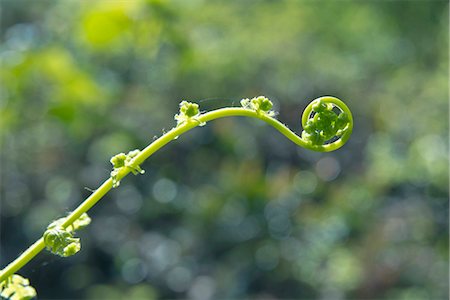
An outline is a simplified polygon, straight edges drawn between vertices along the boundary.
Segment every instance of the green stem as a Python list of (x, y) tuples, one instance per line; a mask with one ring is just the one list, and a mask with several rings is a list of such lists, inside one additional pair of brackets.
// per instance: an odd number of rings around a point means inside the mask
[[(161, 148), (184, 133), (206, 122), (221, 118), (233, 116), (242, 116), (256, 118), (264, 121), (276, 129), (297, 145), (315, 151), (326, 152), (335, 150), (341, 147), (348, 139), (351, 133), (351, 128), (338, 140), (340, 141), (325, 145), (314, 145), (307, 142), (293, 132), (283, 124), (277, 120), (261, 111), (257, 111), (244, 108), (223, 108), (200, 115), (181, 124), (171, 130), (153, 142), (140, 152), (135, 158), (135, 162), (140, 165), (154, 153)], [(65, 228), (70, 225), (82, 215), (95, 205), (113, 186), (112, 179), (109, 178), (89, 197), (74, 210), (71, 214), (67, 216), (65, 221), (61, 226)], [(40, 238), (16, 259), (1, 271), (0, 276), (0, 282), (2, 282), (21, 268), (26, 264), (41, 251), (46, 247), (42, 238)], [(118, 175), (119, 180), (130, 173), (130, 168), (123, 168)], [(343, 110), (351, 116), (351, 112)]]

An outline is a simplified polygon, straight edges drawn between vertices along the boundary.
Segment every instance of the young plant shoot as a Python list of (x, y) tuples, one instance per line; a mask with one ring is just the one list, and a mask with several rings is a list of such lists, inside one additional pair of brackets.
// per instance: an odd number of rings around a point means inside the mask
[(335, 97), (327, 96), (313, 100), (304, 110), (301, 120), (303, 130), (299, 136), (275, 118), (276, 113), (272, 109), (274, 104), (263, 95), (252, 99), (241, 99), (241, 107), (228, 107), (215, 110), (205, 113), (200, 113), (198, 104), (185, 101), (181, 101), (179, 113), (175, 115), (176, 126), (142, 150), (133, 150), (127, 153), (120, 153), (111, 158), (113, 169), (108, 179), (71, 213), (67, 216), (54, 221), (46, 229), (43, 236), (0, 272), (0, 294), (2, 298), (17, 300), (22, 299), (30, 299), (36, 296), (36, 292), (27, 279), (16, 274), (20, 269), (45, 248), (52, 253), (62, 257), (67, 257), (75, 254), (81, 250), (80, 238), (74, 237), (75, 231), (87, 226), (91, 221), (87, 213), (101, 198), (113, 188), (119, 187), (121, 180), (130, 173), (136, 175), (145, 173), (139, 166), (155, 152), (187, 131), (216, 119), (235, 116), (243, 116), (259, 119), (269, 124), (294, 143), (301, 147), (315, 151), (324, 152), (333, 151), (343, 146), (351, 136), (353, 125), (353, 120), (351, 112), (343, 102)]

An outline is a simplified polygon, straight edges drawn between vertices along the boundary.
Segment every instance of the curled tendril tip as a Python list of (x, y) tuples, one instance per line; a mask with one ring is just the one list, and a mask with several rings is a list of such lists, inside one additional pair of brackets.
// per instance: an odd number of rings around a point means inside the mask
[(303, 130), (300, 137), (309, 145), (312, 147), (312, 150), (323, 151), (331, 151), (341, 147), (349, 138), (352, 132), (353, 126), (353, 118), (351, 112), (344, 102), (343, 102), (337, 98), (329, 96), (325, 96), (313, 100), (305, 109), (302, 116), (302, 124)]
[[(207, 122), (224, 117), (241, 116), (256, 118), (264, 121), (275, 128), (287, 138), (299, 146), (315, 151), (326, 152), (335, 150), (343, 146), (349, 140), (353, 127), (353, 118), (350, 110), (342, 101), (337, 98), (329, 96), (321, 97), (312, 101), (305, 109), (302, 115), (301, 122), (303, 129), (300, 136), (291, 131), (286, 125), (274, 118), (273, 103), (267, 98), (262, 96), (249, 99), (242, 99), (240, 107), (231, 107), (219, 109), (205, 113), (200, 113), (198, 104), (185, 101), (180, 102), (180, 112), (174, 117), (178, 125), (142, 150), (133, 150), (127, 153), (120, 153), (111, 158), (112, 165), (111, 178), (101, 186), (70, 215), (55, 221), (48, 226), (42, 239), (38, 241), (4, 269), (0, 273), (0, 297), (22, 297), (26, 299), (33, 297), (36, 293), (27, 280), (14, 273), (30, 260), (45, 247), (53, 253), (62, 256), (69, 256), (78, 252), (81, 246), (79, 238), (74, 237), (74, 231), (91, 223), (89, 217), (84, 213), (97, 202), (112, 188), (118, 187), (122, 178), (131, 172), (135, 175), (145, 173), (139, 165), (160, 148), (187, 131), (197, 126), (202, 126)], [(71, 225), (65, 223), (82, 213)]]
[(337, 149), (344, 145), (351, 135), (353, 124), (352, 114), (348, 108), (342, 101), (337, 98), (329, 96), (320, 97), (312, 101), (305, 109), (302, 116), (302, 124), (303, 130), (299, 136), (290, 130), (283, 124), (273, 118), (277, 114), (272, 110), (273, 104), (269, 99), (263, 96), (259, 96), (251, 99), (245, 99), (241, 100), (241, 106), (246, 110), (254, 111), (257, 117), (269, 123), (293, 142), (300, 146), (314, 151), (325, 152), (332, 151)]

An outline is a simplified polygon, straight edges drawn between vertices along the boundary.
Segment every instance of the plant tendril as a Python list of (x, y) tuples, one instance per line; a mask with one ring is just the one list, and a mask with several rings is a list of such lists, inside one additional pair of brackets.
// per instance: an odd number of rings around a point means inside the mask
[[(28, 286), (28, 281), (15, 273), (46, 247), (52, 252), (61, 256), (67, 256), (72, 255), (80, 250), (80, 244), (79, 239), (73, 237), (73, 232), (89, 224), (90, 220), (85, 213), (113, 188), (119, 187), (121, 179), (130, 173), (137, 174), (145, 173), (139, 166), (153, 154), (167, 144), (193, 128), (204, 125), (210, 121), (221, 118), (235, 116), (242, 116), (260, 119), (273, 127), (297, 145), (314, 151), (325, 152), (336, 150), (344, 145), (350, 137), (353, 127), (353, 119), (349, 108), (339, 99), (329, 96), (319, 98), (311, 102), (303, 112), (301, 122), (303, 129), (300, 136), (296, 134), (275, 118), (276, 113), (272, 110), (273, 104), (269, 99), (263, 96), (250, 99), (243, 99), (240, 107), (229, 107), (215, 110), (202, 114), (199, 110), (199, 104), (184, 101), (180, 102), (180, 111), (175, 116), (176, 126), (155, 140), (142, 150), (133, 150), (127, 153), (120, 153), (111, 158), (113, 168), (108, 179), (71, 213), (66, 217), (55, 221), (49, 225), (43, 236), (0, 272), (0, 287), (8, 286), (9, 278), (20, 283), (13, 286), (18, 289)], [(19, 296), (20, 290), (15, 291)], [(31, 292), (31, 288), (24, 292)]]
[[(353, 123), (352, 114), (346, 105), (340, 100), (334, 97), (327, 96), (316, 99), (309, 104), (304, 111), (302, 117), (302, 124), (303, 130), (301, 136), (306, 142), (314, 148), (324, 146), (334, 150), (342, 146), (349, 138), (352, 132)], [(332, 108), (337, 108), (340, 112), (338, 115)], [(334, 138), (337, 138), (334, 142), (326, 143)]]

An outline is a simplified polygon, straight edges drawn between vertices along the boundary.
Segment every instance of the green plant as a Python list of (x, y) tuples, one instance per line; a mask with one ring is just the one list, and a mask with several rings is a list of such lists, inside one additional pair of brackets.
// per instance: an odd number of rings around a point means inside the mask
[[(219, 109), (202, 114), (199, 110), (198, 104), (185, 101), (180, 102), (180, 111), (175, 116), (176, 126), (142, 150), (133, 150), (127, 153), (120, 153), (111, 158), (113, 169), (109, 178), (69, 215), (52, 222), (47, 228), (42, 237), (32, 245), (15, 260), (2, 270), (0, 274), (0, 295), (5, 298), (16, 299), (29, 299), (35, 296), (36, 292), (29, 284), (28, 280), (15, 273), (41, 251), (46, 248), (53, 253), (65, 257), (70, 256), (78, 252), (81, 248), (80, 239), (73, 236), (75, 231), (88, 225), (91, 221), (86, 212), (94, 205), (110, 190), (119, 186), (121, 180), (131, 172), (136, 175), (145, 173), (139, 166), (155, 152), (171, 141), (176, 139), (182, 134), (198, 126), (203, 126), (208, 122), (216, 119), (233, 116), (245, 116), (259, 119), (271, 125), (297, 145), (314, 151), (327, 152), (335, 150), (343, 146), (352, 133), (353, 123), (352, 114), (346, 105), (339, 99), (327, 96), (316, 99), (307, 106), (302, 115), (302, 134), (298, 136), (283, 124), (274, 118), (276, 114), (272, 109), (273, 105), (268, 98), (261, 96), (251, 99), (241, 99), (241, 107), (230, 107)], [(333, 109), (337, 108), (337, 112)]]

